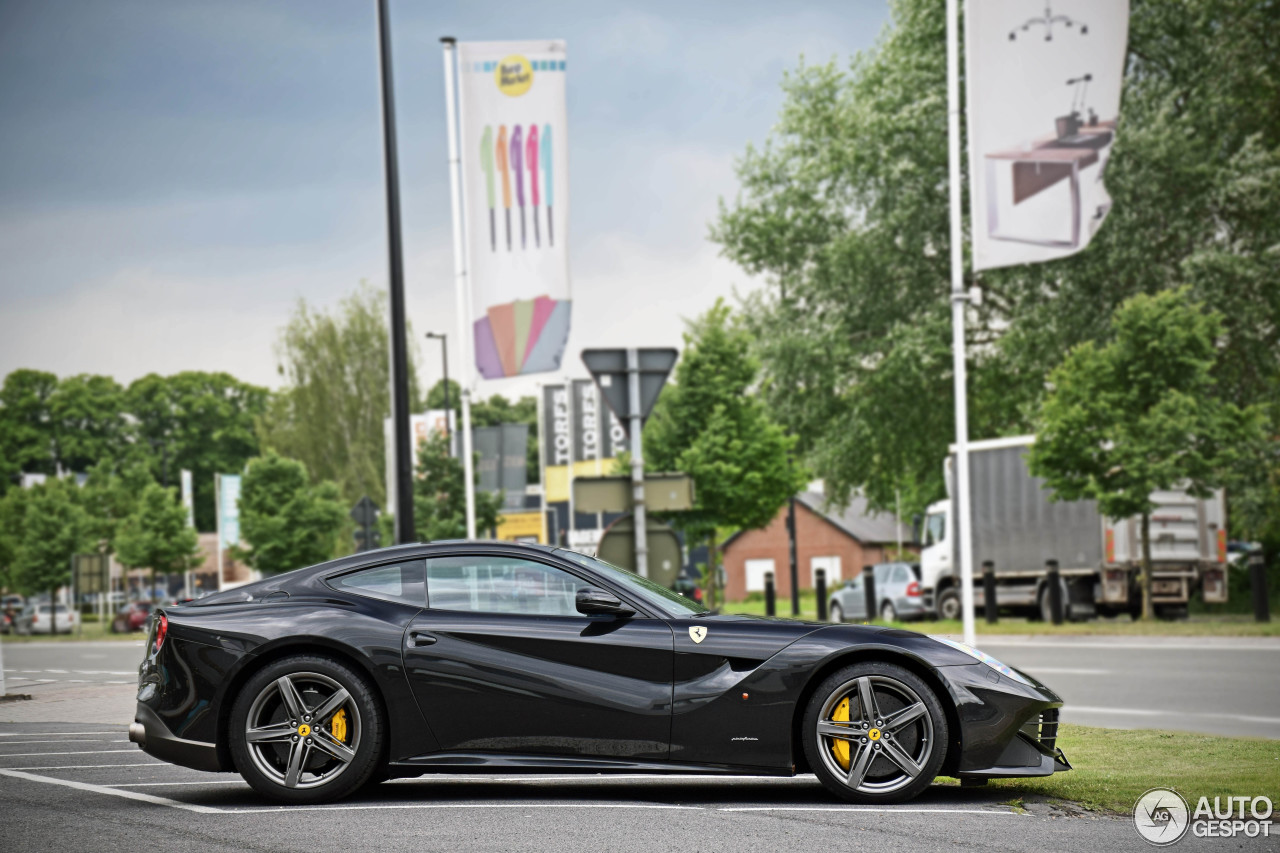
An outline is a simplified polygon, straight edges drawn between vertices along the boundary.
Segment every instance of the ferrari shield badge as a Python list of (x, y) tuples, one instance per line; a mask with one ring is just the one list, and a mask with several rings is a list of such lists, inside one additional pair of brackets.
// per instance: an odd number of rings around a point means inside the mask
[(701, 643), (707, 635), (707, 628), (704, 626), (691, 626), (688, 630), (691, 638), (695, 644)]

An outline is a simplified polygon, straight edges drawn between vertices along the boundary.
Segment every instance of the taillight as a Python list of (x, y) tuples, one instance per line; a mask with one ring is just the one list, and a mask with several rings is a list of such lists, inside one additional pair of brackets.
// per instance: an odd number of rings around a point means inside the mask
[(912, 581), (907, 585), (905, 594), (909, 597), (918, 597), (920, 594), (920, 586), (918, 582)]
[(694, 587), (694, 600), (700, 603), (703, 599), (703, 590), (699, 587)]
[(1108, 563), (1114, 563), (1116, 550), (1115, 539), (1115, 534), (1113, 529), (1108, 528), (1105, 532), (1105, 558)]
[(32, 614), (32, 624), (38, 623), (38, 611), (34, 611)]
[(168, 621), (166, 616), (161, 614), (157, 622), (154, 646), (154, 652), (158, 652), (161, 648), (164, 642), (167, 633)]
[(1227, 562), (1227, 534), (1225, 529), (1219, 529), (1217, 532), (1217, 550), (1218, 562), (1223, 563)]

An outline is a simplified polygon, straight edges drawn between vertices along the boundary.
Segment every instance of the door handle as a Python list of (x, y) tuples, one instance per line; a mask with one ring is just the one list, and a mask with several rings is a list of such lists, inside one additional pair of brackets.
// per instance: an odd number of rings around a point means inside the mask
[(418, 631), (411, 631), (409, 635), (408, 647), (417, 647), (428, 646), (436, 643), (438, 638), (430, 633)]

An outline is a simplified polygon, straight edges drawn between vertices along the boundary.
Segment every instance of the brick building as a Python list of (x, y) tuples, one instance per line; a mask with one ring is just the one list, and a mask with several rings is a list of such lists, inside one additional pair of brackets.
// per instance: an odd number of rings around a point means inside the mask
[[(889, 550), (896, 548), (900, 537), (905, 546), (912, 538), (910, 529), (890, 513), (874, 513), (869, 510), (865, 499), (855, 495), (848, 509), (824, 511), (824, 496), (821, 492), (808, 491), (796, 495), (796, 509), (798, 578), (801, 589), (813, 588), (816, 569), (825, 569), (829, 588), (839, 581), (851, 579), (859, 574), (864, 566), (886, 561)], [(790, 596), (789, 541), (786, 524), (787, 510), (785, 505), (765, 528), (735, 532), (722, 546), (727, 601), (743, 600), (749, 592), (764, 591), (765, 572), (774, 572), (778, 598)]]

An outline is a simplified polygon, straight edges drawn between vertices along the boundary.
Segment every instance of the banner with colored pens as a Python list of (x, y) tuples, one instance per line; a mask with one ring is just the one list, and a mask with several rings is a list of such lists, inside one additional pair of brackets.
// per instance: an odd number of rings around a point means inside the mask
[(559, 370), (569, 333), (571, 307), (566, 233), (568, 192), (565, 88), (566, 44), (562, 41), (476, 42), (458, 44), (460, 140), (476, 366), (483, 378), (490, 379)]

